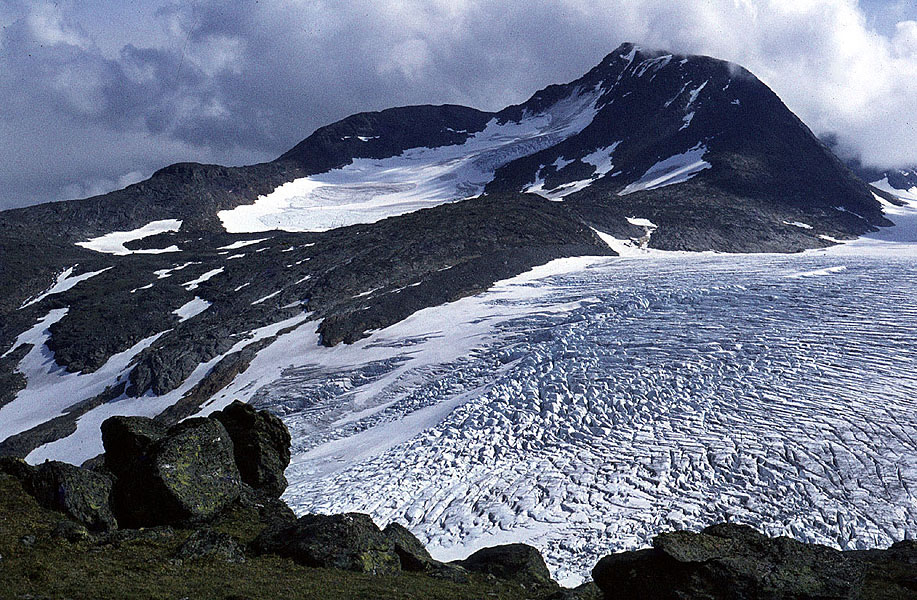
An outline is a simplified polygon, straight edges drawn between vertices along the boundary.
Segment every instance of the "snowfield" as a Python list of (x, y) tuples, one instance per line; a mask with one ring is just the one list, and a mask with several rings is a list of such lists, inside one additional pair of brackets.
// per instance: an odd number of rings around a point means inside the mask
[(217, 213), (228, 233), (260, 232), (277, 229), (292, 231), (320, 231), (361, 223), (370, 223), (425, 208), (479, 195), (500, 166), (552, 146), (581, 131), (592, 122), (602, 90), (598, 86), (594, 89), (582, 89), (557, 103), (541, 114), (527, 114), (518, 122), (500, 123), (493, 118), (484, 130), (469, 137), (464, 143), (433, 148), (412, 148), (397, 156), (380, 160), (359, 158), (343, 168), (294, 180), (259, 198), (253, 205), (245, 205)]

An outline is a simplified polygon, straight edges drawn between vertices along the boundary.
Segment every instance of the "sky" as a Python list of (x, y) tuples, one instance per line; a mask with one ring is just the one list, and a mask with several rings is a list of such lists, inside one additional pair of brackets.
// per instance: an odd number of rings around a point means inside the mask
[(274, 159), (320, 126), (357, 112), (410, 104), (459, 103), (490, 111), (523, 101), (541, 87), (578, 78), (624, 41), (680, 53), (705, 54), (743, 64), (765, 82), (819, 135), (836, 134), (842, 154), (882, 168), (917, 165), (917, 0), (409, 0), (145, 0), (1, 0), (0, 5), (0, 209), (104, 193), (148, 177), (157, 169), (180, 160), (239, 165)]

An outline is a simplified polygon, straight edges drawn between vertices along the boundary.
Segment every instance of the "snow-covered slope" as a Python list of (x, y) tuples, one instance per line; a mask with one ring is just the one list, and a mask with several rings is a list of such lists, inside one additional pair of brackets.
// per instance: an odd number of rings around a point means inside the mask
[(296, 180), (283, 185), (270, 194), (259, 197), (255, 203), (219, 213), (219, 217), (228, 233), (244, 233), (280, 229), (290, 231), (320, 231), (361, 223), (370, 223), (423, 208), (479, 195), (493, 178), (497, 169), (515, 159), (554, 145), (585, 128), (595, 116), (600, 90), (576, 88), (566, 97), (541, 112), (524, 114), (518, 121), (500, 121), (496, 116), (490, 120), (484, 130), (468, 136), (464, 143), (444, 146), (411, 148), (396, 156), (380, 159), (356, 158), (347, 166)]

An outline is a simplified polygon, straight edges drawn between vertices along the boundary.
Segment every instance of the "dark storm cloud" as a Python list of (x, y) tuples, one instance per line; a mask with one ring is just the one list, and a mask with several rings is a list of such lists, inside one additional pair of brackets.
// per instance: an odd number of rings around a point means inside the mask
[(179, 159), (238, 164), (274, 158), (322, 125), (356, 112), (414, 103), (462, 103), (490, 110), (523, 100), (541, 86), (579, 77), (622, 41), (717, 56), (744, 64), (770, 85), (817, 132), (837, 132), (841, 145), (873, 164), (917, 163), (917, 135), (909, 118), (917, 112), (917, 25), (907, 3), (886, 3), (868, 19), (855, 0), (621, 0), (563, 0), (551, 3), (516, 0), (336, 0), (153, 2), (141, 10), (129, 2), (13, 0), (0, 7), (0, 103), (0, 135), (6, 156), (0, 163), (0, 207), (106, 191)]

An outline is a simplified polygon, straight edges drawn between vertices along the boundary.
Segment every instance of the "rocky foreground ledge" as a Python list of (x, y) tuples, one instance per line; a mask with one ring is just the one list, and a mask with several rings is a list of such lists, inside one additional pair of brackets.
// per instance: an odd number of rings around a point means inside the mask
[(554, 583), (538, 550), (522, 543), (485, 548), (460, 561), (445, 563), (434, 560), (415, 536), (395, 522), (381, 530), (366, 514), (296, 516), (279, 498), (287, 485), (283, 473), (290, 460), (290, 435), (277, 417), (238, 402), (206, 418), (189, 419), (170, 428), (141, 417), (113, 417), (102, 424), (105, 453), (81, 467), (51, 461), (33, 467), (18, 459), (0, 459), (0, 598), (214, 598), (227, 599), (284, 598), (447, 598), (680, 600), (705, 599), (917, 599), (917, 541), (902, 541), (888, 549), (843, 552), (786, 538), (769, 538), (744, 525), (716, 524), (700, 533), (682, 531), (658, 535), (651, 549), (608, 555), (592, 571), (594, 581), (569, 590)]

